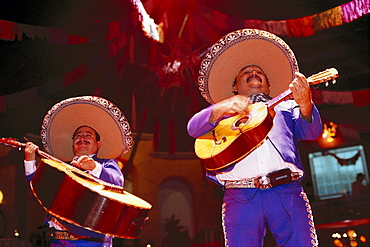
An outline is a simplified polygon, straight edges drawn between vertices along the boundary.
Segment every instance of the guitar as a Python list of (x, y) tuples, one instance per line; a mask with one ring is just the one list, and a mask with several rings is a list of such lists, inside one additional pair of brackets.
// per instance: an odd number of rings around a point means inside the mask
[[(148, 220), (147, 214), (151, 207), (149, 203), (125, 191), (122, 187), (108, 183), (91, 175), (44, 152), (40, 150), (37, 153), (43, 157), (30, 183), (30, 187), (33, 194), (38, 201), (49, 214), (68, 223), (99, 233), (123, 238), (136, 239)], [(13, 138), (0, 138), (0, 143), (11, 147), (21, 149), (25, 147), (25, 143), (22, 143)]]
[[(248, 106), (248, 114), (239, 114), (232, 117), (221, 120), (212, 130), (197, 138), (195, 142), (195, 154), (200, 158), (202, 163), (207, 170), (216, 170), (224, 168), (240, 160), (245, 157), (262, 144), (266, 138), (273, 125), (274, 112), (273, 108), (282, 101), (288, 99), (292, 99), (292, 91), (289, 89), (282, 93), (266, 103), (259, 102)], [(325, 82), (328, 86), (328, 81), (332, 80), (335, 84), (335, 78), (339, 77), (338, 72), (335, 68), (331, 68), (311, 76), (307, 80), (310, 85), (317, 85)]]

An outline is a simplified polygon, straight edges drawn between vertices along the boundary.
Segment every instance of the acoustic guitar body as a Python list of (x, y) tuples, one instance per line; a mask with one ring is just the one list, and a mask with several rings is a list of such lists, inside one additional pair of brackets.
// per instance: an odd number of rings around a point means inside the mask
[(273, 125), (273, 118), (269, 112), (266, 104), (262, 103), (256, 103), (249, 106), (248, 109), (249, 115), (244, 115), (240, 114), (220, 121), (214, 129), (197, 138), (195, 142), (195, 150), (196, 154), (201, 160), (206, 169), (211, 170), (221, 169), (235, 162), (240, 160), (246, 156), (256, 148), (262, 144)]
[(125, 191), (112, 191), (106, 188), (104, 181), (98, 181), (90, 175), (74, 167), (51, 160), (46, 159), (42, 159), (31, 182), (31, 189), (33, 194), (46, 211), (57, 218), (72, 224), (94, 232), (130, 239), (136, 239), (148, 219), (147, 215), (152, 206), (145, 201)]
[[(62, 221), (64, 225), (68, 228), (67, 223), (73, 226), (77, 226), (86, 230), (102, 234), (131, 239), (136, 239), (148, 220), (148, 212), (153, 205), (125, 191), (123, 187), (108, 183), (58, 159), (38, 149), (38, 153), (43, 157), (30, 183), (30, 188), (33, 194), (38, 201), (48, 213)], [(24, 149), (26, 145), (13, 138), (0, 138), (0, 144), (20, 149)]]

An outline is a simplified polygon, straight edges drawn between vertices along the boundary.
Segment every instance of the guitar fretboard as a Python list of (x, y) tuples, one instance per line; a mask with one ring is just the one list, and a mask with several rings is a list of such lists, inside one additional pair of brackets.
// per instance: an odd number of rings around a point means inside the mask
[(288, 99), (292, 99), (292, 91), (289, 89), (285, 91), (279, 95), (270, 100), (267, 104), (268, 108), (272, 108), (274, 107), (281, 102)]
[[(331, 69), (326, 69), (326, 70), (313, 75), (307, 78), (307, 82), (311, 85), (316, 85), (325, 82), (327, 87), (328, 80), (333, 80), (333, 85), (335, 82), (335, 78), (339, 77), (338, 72), (335, 68), (329, 68)], [(268, 108), (272, 108), (274, 107), (281, 102), (288, 99), (293, 99), (292, 95), (292, 91), (289, 89), (279, 95), (270, 100), (267, 104)]]

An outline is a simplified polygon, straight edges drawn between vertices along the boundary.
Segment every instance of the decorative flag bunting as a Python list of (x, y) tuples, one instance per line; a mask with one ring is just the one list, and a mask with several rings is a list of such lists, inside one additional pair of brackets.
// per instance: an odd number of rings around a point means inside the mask
[(336, 154), (328, 152), (325, 154), (333, 156), (336, 159), (340, 166), (342, 166), (355, 165), (357, 160), (361, 157), (361, 152), (359, 151), (352, 157), (347, 159), (343, 159), (337, 156)]
[(318, 30), (317, 31), (325, 29), (332, 27), (338, 26), (343, 24), (342, 19), (342, 14), (341, 7), (339, 6), (337, 7), (329, 10), (318, 14), (316, 15), (312, 18), (313, 22), (312, 25), (314, 30)]
[(295, 19), (287, 20), (286, 24), (287, 26), (288, 36), (291, 37), (302, 37), (311, 36), (315, 34), (315, 29), (314, 29), (312, 16), (308, 16), (310, 17), (306, 17)]
[[(208, 8), (202, 5), (195, 6), (188, 6), (193, 8), (194, 12), (198, 11), (199, 15), (206, 19), (216, 27), (227, 31), (239, 28), (256, 28), (268, 31), (280, 36), (301, 37), (314, 35), (316, 30), (317, 31), (337, 26), (348, 23), (370, 13), (370, 0), (354, 0), (347, 3), (317, 14), (310, 16), (293, 19), (276, 21), (272, 20), (267, 21), (252, 19), (243, 19), (230, 16)], [(11, 41), (16, 39), (21, 40), (24, 33), (27, 37), (34, 38), (45, 38), (52, 43), (58, 43), (63, 42), (71, 44), (85, 43), (88, 42), (86, 37), (77, 37), (75, 36), (65, 37), (69, 35), (64, 30), (53, 28), (40, 27), (16, 23), (4, 20), (0, 20), (0, 39)], [(138, 0), (130, 0), (137, 11), (139, 20), (142, 26), (143, 31), (150, 37), (156, 41), (163, 42), (162, 28), (162, 24), (155, 24), (154, 20), (148, 15), (142, 3)], [(118, 22), (125, 23), (130, 23), (134, 25), (135, 20), (126, 20), (118, 20)], [(109, 26), (110, 29), (112, 25), (117, 25), (117, 21)], [(109, 33), (109, 39), (111, 39), (111, 33)]]
[(370, 89), (359, 90), (355, 91), (329, 91), (314, 89), (312, 89), (312, 96), (313, 100), (316, 105), (321, 105), (325, 104), (334, 105), (352, 105), (355, 107), (365, 107), (370, 105)]
[(369, 13), (370, 11), (370, 1), (368, 0), (355, 0), (342, 5), (341, 4), (342, 16), (343, 22), (349, 23), (356, 19), (360, 18), (360, 17)]
[(6, 40), (9, 41), (14, 41), (17, 36), (18, 41), (19, 40), (22, 40), (21, 30), (20, 30), (18, 25), (16, 23), (3, 20), (0, 20), (0, 39)]
[[(341, 25), (351, 22), (365, 15), (370, 13), (370, 0), (354, 0), (347, 3), (314, 15), (294, 19), (282, 20), (277, 21), (273, 20), (266, 21), (255, 19), (243, 19), (227, 15), (209, 8), (201, 4), (194, 6), (194, 4), (189, 4), (188, 8), (193, 9), (194, 15), (198, 15), (205, 19), (213, 28), (217, 28), (223, 30), (226, 32), (237, 29), (244, 28), (255, 28), (265, 30), (273, 33), (279, 36), (300, 37), (304, 37), (314, 35), (316, 30), (318, 31)], [(162, 28), (161, 24), (157, 26), (152, 19), (148, 15), (142, 5), (138, 5), (137, 8), (142, 17), (144, 32), (150, 37), (158, 41)]]
[[(280, 36), (301, 37), (314, 35), (316, 30), (317, 31), (337, 26), (344, 24), (343, 22), (348, 23), (365, 15), (370, 13), (370, 0), (354, 0), (347, 3), (328, 10), (326, 11), (309, 16), (293, 19), (273, 21), (275, 20), (266, 21), (253, 19), (242, 19), (228, 15), (199, 4), (193, 11), (197, 12), (210, 23), (215, 27), (225, 30), (226, 32), (241, 28), (255, 28), (268, 31)], [(235, 23), (244, 23), (236, 28)]]

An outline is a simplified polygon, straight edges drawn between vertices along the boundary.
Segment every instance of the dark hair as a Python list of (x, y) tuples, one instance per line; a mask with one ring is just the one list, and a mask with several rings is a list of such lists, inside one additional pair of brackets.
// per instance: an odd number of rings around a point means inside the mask
[(363, 177), (361, 176), (365, 177), (365, 174), (361, 173), (358, 173), (356, 177), (356, 181), (357, 180), (361, 177)]
[(96, 137), (96, 141), (100, 141), (100, 136), (98, 132), (93, 128), (90, 126), (86, 125), (82, 125), (77, 128), (76, 129), (73, 134), (72, 136), (72, 140), (73, 140), (76, 133), (80, 128), (84, 127), (88, 127), (92, 129), (93, 130), (94, 130)]

